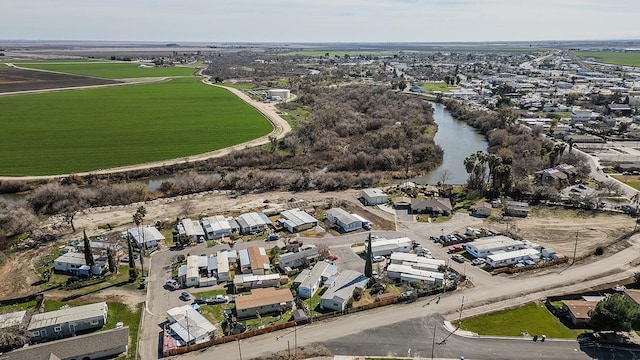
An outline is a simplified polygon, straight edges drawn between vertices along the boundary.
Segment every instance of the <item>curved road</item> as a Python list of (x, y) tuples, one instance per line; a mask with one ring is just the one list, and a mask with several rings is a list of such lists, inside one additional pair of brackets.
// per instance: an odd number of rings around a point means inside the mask
[[(4, 176), (0, 176), (0, 180), (43, 180), (67, 177), (72, 175), (79, 176), (84, 176), (98, 174), (106, 174), (136, 170), (147, 169), (164, 166), (210, 159), (220, 157), (229, 154), (230, 152), (269, 143), (269, 138), (274, 136), (278, 139), (283, 138), (291, 129), (290, 125), (280, 116), (275, 108), (275, 103), (267, 103), (255, 101), (248, 96), (237, 89), (211, 83), (208, 77), (201, 74), (201, 69), (197, 74), (204, 77), (202, 82), (208, 85), (216, 86), (225, 89), (229, 91), (254, 108), (266, 118), (273, 125), (273, 130), (268, 134), (259, 138), (229, 147), (205, 153), (172, 159), (107, 169), (69, 174), (64, 174), (44, 176), (24, 176), (20, 177)], [(107, 86), (118, 86), (134, 84), (131, 82), (126, 84), (106, 85)], [(51, 91), (59, 91), (65, 89), (49, 89), (42, 92)]]

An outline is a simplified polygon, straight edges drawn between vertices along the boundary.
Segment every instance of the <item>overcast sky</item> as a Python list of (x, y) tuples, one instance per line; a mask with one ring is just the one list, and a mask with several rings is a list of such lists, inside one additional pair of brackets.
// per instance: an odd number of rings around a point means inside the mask
[(7, 40), (82, 40), (206, 42), (435, 42), (565, 40), (599, 40), (640, 39), (640, 0), (169, 0), (5, 0), (0, 8), (0, 38)]

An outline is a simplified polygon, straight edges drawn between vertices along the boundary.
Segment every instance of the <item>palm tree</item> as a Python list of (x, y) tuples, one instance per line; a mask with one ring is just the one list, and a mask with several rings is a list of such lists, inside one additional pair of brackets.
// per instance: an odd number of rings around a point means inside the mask
[[(142, 245), (140, 248), (140, 258), (141, 270), (144, 275), (144, 259), (143, 261), (144, 254), (144, 250), (146, 246), (144, 235), (143, 221), (146, 214), (146, 208), (142, 205), (137, 208), (136, 212), (133, 216), (133, 221), (138, 227), (138, 233), (142, 238)], [(130, 258), (130, 263), (132, 260)]]

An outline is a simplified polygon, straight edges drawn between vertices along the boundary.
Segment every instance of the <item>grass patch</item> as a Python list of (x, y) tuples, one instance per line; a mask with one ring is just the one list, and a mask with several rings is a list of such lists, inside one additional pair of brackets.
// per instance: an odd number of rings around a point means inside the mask
[[(135, 311), (133, 311), (124, 304), (111, 302), (107, 302), (108, 307), (107, 322), (101, 331), (113, 329), (115, 328), (117, 323), (120, 322), (129, 327), (129, 336), (130, 342), (127, 354), (126, 359), (134, 360), (136, 358), (137, 350), (137, 343), (139, 328), (141, 314), (143, 309), (144, 303), (138, 304)], [(45, 312), (54, 311), (60, 309), (62, 306), (67, 305), (73, 307), (89, 304), (82, 302), (66, 302), (55, 300), (45, 299)]]
[(462, 319), (461, 328), (470, 331), (483, 335), (508, 336), (522, 336), (525, 332), (531, 335), (540, 335), (544, 334), (552, 338), (577, 338), (578, 335), (584, 332), (584, 329), (570, 329), (564, 325), (561, 321), (550, 313), (541, 302), (533, 302), (512, 310), (506, 310), (486, 315), (466, 319)]
[(37, 303), (34, 299), (33, 301), (26, 302), (14, 305), (8, 305), (0, 306), (0, 314), (4, 314), (8, 313), (21, 311), (23, 310), (30, 311), (36, 308)]
[(582, 58), (593, 58), (600, 62), (617, 65), (630, 66), (640, 66), (640, 53), (636, 52), (626, 52), (600, 51), (596, 52), (592, 51), (574, 51), (574, 54)]
[(45, 61), (43, 62), (30, 62), (14, 63), (18, 66), (26, 68), (52, 71), (111, 79), (139, 78), (148, 77), (187, 76), (193, 76), (195, 69), (191, 67), (156, 67), (152, 65), (141, 67), (139, 63), (133, 62), (117, 62), (95, 61), (88, 62), (80, 61), (61, 62), (59, 61), (51, 62)]
[(251, 90), (255, 88), (256, 87), (252, 85), (254, 84), (246, 83), (229, 83), (225, 82), (221, 85), (225, 86), (238, 89), (241, 90)]
[(444, 93), (448, 93), (452, 91), (453, 90), (457, 90), (461, 88), (458, 86), (450, 86), (446, 84), (443, 82), (435, 82), (433, 83), (426, 83), (421, 86), (428, 92), (439, 91)]
[(183, 157), (215, 150), (250, 140), (268, 134), (272, 128), (269, 122), (254, 109), (226, 90), (202, 84), (195, 78), (152, 84), (15, 96), (0, 98), (0, 121), (3, 125), (3, 140), (0, 144), (0, 168), (3, 175), (21, 176), (28, 175), (47, 175), (80, 172)]

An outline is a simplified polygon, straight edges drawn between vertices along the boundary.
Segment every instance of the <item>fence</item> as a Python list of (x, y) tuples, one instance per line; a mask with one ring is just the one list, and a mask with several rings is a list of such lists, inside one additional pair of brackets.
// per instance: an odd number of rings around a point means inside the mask
[(200, 343), (176, 348), (174, 349), (163, 350), (163, 357), (177, 355), (206, 348), (215, 345), (222, 344), (255, 336), (271, 332), (293, 327), (297, 325), (302, 325), (312, 321), (320, 321), (339, 316), (358, 312), (368, 310), (379, 307), (397, 303), (399, 301), (398, 297), (394, 297), (385, 300), (364, 305), (353, 308), (349, 308), (342, 311), (337, 311), (314, 317), (311, 321), (308, 319), (296, 322), (291, 321), (258, 329), (247, 331), (239, 334), (220, 337)]

